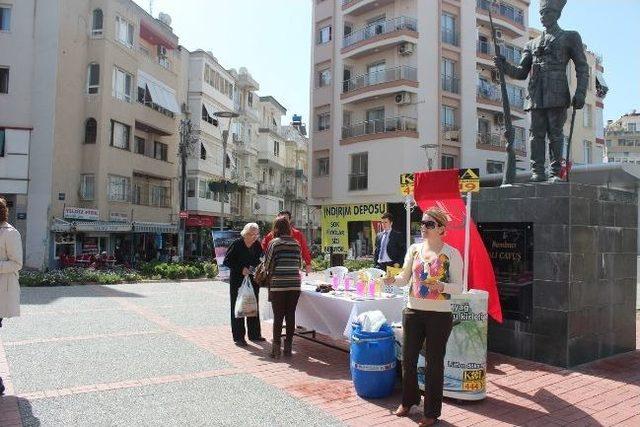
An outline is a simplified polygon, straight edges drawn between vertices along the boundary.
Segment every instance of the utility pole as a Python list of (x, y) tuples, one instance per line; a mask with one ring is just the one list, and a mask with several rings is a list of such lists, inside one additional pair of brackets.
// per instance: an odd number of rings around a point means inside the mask
[[(197, 138), (193, 133), (192, 124), (190, 119), (181, 119), (179, 127), (180, 140), (178, 150), (178, 154), (180, 158), (181, 170), (180, 195), (180, 212), (186, 212), (187, 208), (187, 159), (191, 154)], [(182, 262), (184, 259), (185, 236), (186, 228), (186, 220), (181, 214), (179, 220), (178, 249), (178, 257)]]

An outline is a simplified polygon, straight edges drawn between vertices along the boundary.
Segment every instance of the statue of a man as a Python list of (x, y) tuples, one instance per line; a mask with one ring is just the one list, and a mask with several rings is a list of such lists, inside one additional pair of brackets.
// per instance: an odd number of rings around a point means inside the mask
[[(563, 157), (564, 139), (563, 129), (567, 116), (567, 109), (571, 104), (577, 109), (583, 109), (585, 102), (585, 97), (589, 76), (589, 70), (582, 41), (578, 32), (562, 30), (557, 24), (567, 0), (540, 0), (540, 8), (541, 22), (545, 29), (539, 37), (528, 42), (524, 49), (520, 63), (517, 67), (507, 63), (504, 57), (498, 56), (494, 58), (495, 65), (503, 70), (505, 74), (514, 79), (524, 80), (529, 76), (528, 93), (525, 109), (531, 113), (530, 141), (532, 175), (531, 181), (537, 182), (546, 180), (545, 169), (545, 142), (547, 135), (549, 140), (550, 166), (549, 182), (559, 181)], [(573, 100), (571, 100), (566, 71), (569, 59), (574, 62), (576, 73), (577, 87)]]

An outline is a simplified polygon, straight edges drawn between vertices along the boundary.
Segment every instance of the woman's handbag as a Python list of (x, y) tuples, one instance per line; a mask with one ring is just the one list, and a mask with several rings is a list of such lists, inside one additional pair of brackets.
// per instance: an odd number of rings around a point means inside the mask
[(256, 269), (254, 277), (254, 283), (261, 287), (265, 287), (269, 288), (271, 284), (271, 272), (267, 270), (265, 262), (261, 262)]

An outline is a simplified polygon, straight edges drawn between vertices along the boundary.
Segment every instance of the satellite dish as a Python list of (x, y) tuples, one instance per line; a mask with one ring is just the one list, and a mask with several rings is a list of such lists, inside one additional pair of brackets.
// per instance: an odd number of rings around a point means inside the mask
[(166, 13), (160, 12), (158, 18), (161, 22), (170, 27), (172, 22), (171, 16)]

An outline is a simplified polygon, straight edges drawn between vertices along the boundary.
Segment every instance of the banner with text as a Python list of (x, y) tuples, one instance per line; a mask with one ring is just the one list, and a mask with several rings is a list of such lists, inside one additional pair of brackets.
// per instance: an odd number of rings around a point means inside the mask
[(360, 204), (338, 205), (328, 205), (322, 207), (322, 250), (329, 253), (330, 248), (337, 253), (347, 253), (349, 248), (348, 233), (348, 223), (360, 221), (379, 221), (382, 214), (387, 211), (387, 203), (364, 203)]

